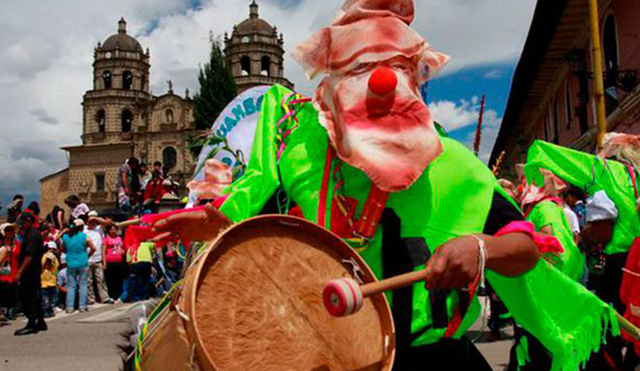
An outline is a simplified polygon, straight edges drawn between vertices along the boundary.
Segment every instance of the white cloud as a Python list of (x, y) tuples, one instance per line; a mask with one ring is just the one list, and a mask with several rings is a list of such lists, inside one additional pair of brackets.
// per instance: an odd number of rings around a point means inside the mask
[[(478, 104), (478, 98), (474, 96), (471, 101), (462, 100), (458, 102), (446, 101), (440, 101), (428, 104), (434, 119), (447, 131), (451, 133), (456, 130), (466, 128), (471, 126), (473, 130), (465, 139), (465, 144), (471, 149), (473, 149), (476, 133), (477, 124), (480, 113), (480, 108)], [(496, 140), (502, 119), (495, 110), (490, 109), (484, 111), (480, 151), (479, 156), (482, 161), (487, 163)]]
[(430, 103), (429, 107), (434, 119), (449, 132), (459, 129), (477, 122), (479, 115), (479, 110), (477, 97), (473, 97), (471, 101), (462, 100), (457, 103), (456, 102), (444, 100)]
[[(82, 112), (81, 104), (82, 94), (91, 87), (93, 49), (98, 41), (103, 41), (116, 31), (116, 22), (123, 15), (127, 20), (130, 34), (137, 36), (143, 47), (151, 50), (151, 85), (156, 94), (166, 92), (166, 79), (173, 79), (176, 91), (181, 92), (187, 87), (193, 92), (197, 87), (197, 69), (208, 57), (208, 31), (218, 35), (231, 31), (234, 24), (247, 17), (250, 0), (205, 0), (197, 10), (188, 10), (188, 0), (75, 0), (55, 1), (23, 0), (3, 3), (3, 10), (0, 14), (0, 110), (3, 114), (0, 141), (0, 198), (6, 202), (11, 193), (35, 194), (39, 188), (38, 179), (65, 166), (65, 153), (57, 147), (80, 144)], [(415, 29), (426, 37), (439, 50), (452, 56), (453, 60), (446, 73), (474, 65), (515, 59), (523, 45), (535, 0), (417, 0)], [(343, 1), (339, 0), (302, 0), (298, 3), (281, 0), (260, 0), (260, 14), (285, 34), (285, 46), (288, 51), (308, 37), (317, 29), (330, 23)], [(302, 71), (287, 54), (285, 63), (286, 75), (295, 83), (301, 93), (311, 95), (317, 82), (307, 82)], [(465, 109), (459, 110), (446, 103), (436, 103), (437, 110), (452, 117), (449, 125), (463, 125), (471, 120)]]
[(497, 70), (492, 70), (488, 72), (484, 75), (485, 78), (490, 79), (499, 79), (503, 76), (503, 72), (501, 70), (495, 69)]

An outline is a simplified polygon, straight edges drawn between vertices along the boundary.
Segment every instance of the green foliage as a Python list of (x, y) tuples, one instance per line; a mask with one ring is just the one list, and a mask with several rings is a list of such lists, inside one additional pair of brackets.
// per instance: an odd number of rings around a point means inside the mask
[(238, 91), (229, 66), (222, 50), (222, 42), (220, 38), (210, 37), (211, 46), (210, 61), (200, 68), (198, 79), (200, 87), (198, 92), (194, 98), (194, 117), (197, 130), (203, 130), (209, 129), (215, 120), (226, 106), (237, 96)]

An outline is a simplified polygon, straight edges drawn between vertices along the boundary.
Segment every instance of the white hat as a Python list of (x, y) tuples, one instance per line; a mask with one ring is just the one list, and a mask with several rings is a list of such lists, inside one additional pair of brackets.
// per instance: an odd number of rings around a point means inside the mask
[(91, 210), (87, 215), (90, 217), (98, 217), (99, 215), (97, 211), (93, 210)]
[(591, 222), (616, 219), (618, 216), (618, 210), (616, 206), (604, 191), (599, 191), (587, 200), (586, 207), (586, 212), (587, 222)]
[(73, 226), (76, 227), (80, 227), (85, 225), (84, 221), (81, 219), (75, 219), (73, 222)]
[(6, 229), (9, 228), (14, 228), (14, 231), (17, 226), (16, 224), (12, 223), (4, 223), (0, 225), (0, 233), (4, 235)]

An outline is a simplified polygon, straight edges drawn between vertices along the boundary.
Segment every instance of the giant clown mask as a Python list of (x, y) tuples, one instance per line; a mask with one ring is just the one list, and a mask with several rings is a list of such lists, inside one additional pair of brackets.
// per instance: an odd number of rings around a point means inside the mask
[(295, 50), (294, 58), (300, 62), (311, 79), (322, 72), (327, 75), (319, 85), (314, 98), (314, 105), (318, 109), (320, 122), (328, 132), (332, 145), (342, 160), (366, 173), (376, 186), (384, 191), (395, 192), (407, 189), (419, 178), (426, 168), (443, 150), (429, 110), (420, 97), (419, 86), (435, 75), (450, 60), (447, 56), (437, 52), (419, 35), (408, 26), (414, 19), (414, 0), (348, 0), (332, 26), (319, 31)]

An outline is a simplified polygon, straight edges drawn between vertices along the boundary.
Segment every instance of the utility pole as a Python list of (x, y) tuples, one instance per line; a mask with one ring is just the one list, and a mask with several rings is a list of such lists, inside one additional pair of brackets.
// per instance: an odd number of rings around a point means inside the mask
[(593, 69), (595, 85), (596, 115), (596, 121), (599, 129), (597, 139), (597, 152), (601, 151), (605, 135), (607, 131), (606, 114), (603, 69), (599, 20), (598, 0), (588, 0), (590, 17), (590, 25), (592, 48), (592, 53)]

